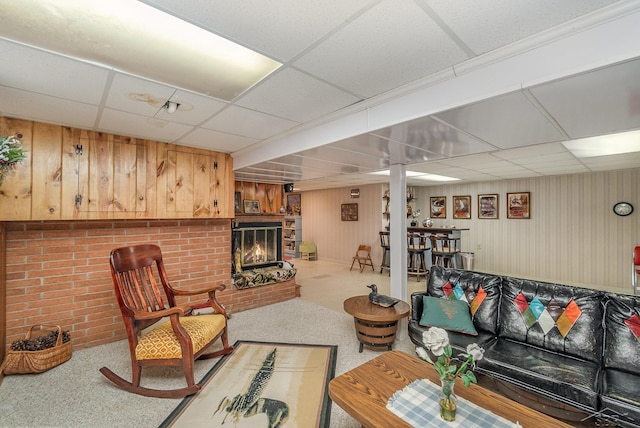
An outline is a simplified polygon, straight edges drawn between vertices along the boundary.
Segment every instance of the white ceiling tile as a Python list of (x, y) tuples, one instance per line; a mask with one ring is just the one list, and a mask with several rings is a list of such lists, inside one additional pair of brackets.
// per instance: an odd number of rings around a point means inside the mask
[(298, 171), (301, 171), (308, 168), (312, 170), (336, 172), (340, 174), (347, 173), (355, 173), (364, 171), (357, 164), (357, 159), (343, 157), (342, 161), (338, 162), (333, 162), (322, 159), (298, 155), (288, 155), (290, 156), (283, 157), (270, 161), (270, 164), (278, 165), (282, 168), (286, 168), (287, 165), (296, 167)]
[(374, 131), (372, 134), (381, 136), (405, 143), (433, 154), (438, 154), (442, 156), (431, 156), (430, 159), (435, 160), (443, 156), (450, 157), (455, 157), (484, 152), (493, 151), (496, 147), (472, 137), (440, 121), (436, 120), (431, 117), (423, 117)]
[(198, 128), (181, 138), (178, 143), (195, 147), (229, 153), (232, 153), (256, 143), (257, 140), (226, 133), (200, 128)]
[(556, 154), (569, 154), (569, 151), (559, 142), (555, 142), (553, 143), (541, 144), (498, 151), (491, 154), (498, 158), (509, 160), (524, 159), (530, 159), (534, 157), (551, 155)]
[(290, 69), (284, 69), (265, 81), (239, 100), (237, 104), (247, 108), (260, 111), (294, 121), (305, 122), (316, 119), (334, 111), (360, 101), (359, 99), (298, 71)]
[(117, 73), (112, 82), (105, 106), (109, 108), (148, 117), (152, 117), (157, 113), (176, 90), (177, 89), (171, 87), (136, 77), (121, 73)]
[(367, 97), (375, 96), (451, 66), (467, 58), (465, 54), (429, 16), (411, 0), (396, 0), (380, 2), (295, 62), (295, 66), (360, 96)]
[(556, 164), (543, 165), (535, 166), (531, 166), (530, 169), (542, 175), (558, 175), (567, 174), (586, 173), (590, 170), (585, 166), (581, 164), (577, 163), (567, 164), (568, 165)]
[(278, 117), (247, 109), (235, 106), (231, 106), (201, 125), (204, 128), (218, 130), (224, 132), (256, 139), (265, 139), (296, 126), (300, 123)]
[(91, 129), (95, 123), (98, 112), (98, 107), (96, 106), (20, 90), (0, 86), (0, 114), (10, 117), (22, 118), (37, 121)]
[(420, 162), (441, 157), (427, 152), (418, 148), (377, 136), (373, 134), (364, 134), (331, 144), (331, 147), (338, 148), (356, 154), (364, 154), (389, 160), (392, 163), (399, 163)]
[(447, 123), (471, 134), (495, 146), (503, 149), (563, 140), (562, 136), (526, 98), (522, 93), (518, 91), (462, 107), (439, 113), (435, 116)]
[(60, 98), (98, 105), (102, 99), (109, 70), (51, 53), (8, 41), (0, 38), (0, 51), (2, 55), (3, 65), (0, 69), (0, 84)]
[(572, 138), (580, 138), (611, 133), (620, 130), (640, 129), (640, 59), (570, 77), (529, 89), (536, 98)]
[(575, 18), (598, 8), (614, 3), (619, 0), (534, 0), (523, 1), (501, 0), (476, 0), (471, 7), (467, 0), (429, 0), (428, 4), (461, 39), (467, 45), (478, 55), (506, 45)]
[(98, 127), (99, 130), (115, 134), (156, 140), (166, 142), (173, 142), (177, 140), (186, 133), (192, 130), (192, 127), (187, 125), (169, 122), (163, 120), (150, 117), (141, 118), (141, 116), (116, 110), (106, 109), (102, 113)]

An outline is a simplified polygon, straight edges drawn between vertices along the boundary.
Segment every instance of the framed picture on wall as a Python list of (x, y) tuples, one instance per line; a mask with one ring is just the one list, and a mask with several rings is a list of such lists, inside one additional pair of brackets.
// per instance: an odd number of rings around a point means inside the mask
[(471, 196), (453, 196), (453, 219), (471, 219)]
[(507, 218), (512, 219), (530, 219), (530, 209), (531, 205), (530, 198), (530, 192), (518, 192), (516, 193), (507, 193)]
[(498, 194), (478, 194), (478, 219), (499, 219), (498, 198)]
[(286, 213), (289, 215), (301, 215), (301, 196), (298, 192), (298, 194), (287, 194), (287, 200)]
[(358, 203), (349, 203), (347, 204), (341, 204), (341, 221), (358, 221)]
[(260, 205), (258, 200), (245, 200), (243, 201), (244, 207), (244, 213), (249, 214), (259, 214), (260, 212)]
[(439, 196), (435, 197), (430, 197), (430, 218), (446, 218), (446, 196)]

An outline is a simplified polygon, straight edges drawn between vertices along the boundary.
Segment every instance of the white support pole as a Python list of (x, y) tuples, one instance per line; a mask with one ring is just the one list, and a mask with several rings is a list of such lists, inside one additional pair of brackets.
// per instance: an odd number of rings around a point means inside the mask
[(407, 302), (407, 235), (406, 206), (407, 202), (406, 197), (406, 166), (402, 164), (390, 165), (390, 278), (390, 295)]

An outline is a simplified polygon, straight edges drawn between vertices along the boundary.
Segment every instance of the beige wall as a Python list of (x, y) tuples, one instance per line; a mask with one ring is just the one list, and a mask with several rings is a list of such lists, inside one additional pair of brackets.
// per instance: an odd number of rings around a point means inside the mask
[[(435, 226), (452, 225), (471, 230), (462, 232), (463, 250), (475, 252), (475, 270), (485, 271), (614, 291), (631, 292), (631, 255), (633, 247), (640, 244), (640, 168), (628, 170), (497, 181), (469, 184), (435, 186), (415, 188), (414, 208), (421, 208), (420, 222), (426, 218), (430, 196), (447, 196), (447, 220), (435, 220)], [(326, 260), (350, 263), (358, 243), (365, 243), (374, 246), (374, 262), (379, 265), (380, 255), (377, 232), (386, 224), (382, 218), (382, 196), (385, 185), (360, 186), (360, 199), (350, 199), (350, 188), (303, 192), (302, 197), (303, 239), (317, 242), (319, 257)], [(531, 192), (531, 220), (506, 219), (506, 192), (526, 192)], [(477, 194), (499, 193), (499, 220), (477, 220)], [(471, 195), (473, 217), (469, 220), (452, 220), (452, 199), (453, 195)], [(359, 202), (359, 222), (341, 222), (340, 217), (340, 203)], [(631, 216), (619, 217), (612, 213), (613, 203), (622, 200), (631, 202), (637, 210)]]

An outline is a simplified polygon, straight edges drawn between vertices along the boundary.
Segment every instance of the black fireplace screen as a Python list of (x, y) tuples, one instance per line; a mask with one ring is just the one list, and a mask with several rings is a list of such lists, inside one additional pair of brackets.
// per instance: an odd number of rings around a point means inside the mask
[(239, 227), (233, 231), (234, 262), (238, 268), (237, 264), (240, 263), (241, 269), (245, 269), (265, 266), (274, 265), (281, 259), (281, 223), (276, 223), (275, 225), (269, 226), (262, 225), (257, 227)]

